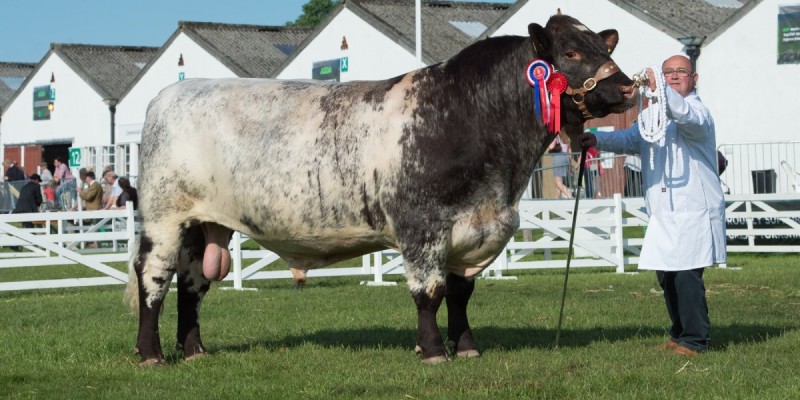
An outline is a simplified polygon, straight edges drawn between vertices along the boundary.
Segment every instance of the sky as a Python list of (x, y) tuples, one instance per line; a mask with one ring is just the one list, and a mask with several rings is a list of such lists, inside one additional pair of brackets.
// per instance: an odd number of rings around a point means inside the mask
[[(302, 6), (309, 0), (0, 0), (0, 62), (19, 62), (38, 63), (49, 51), (51, 43), (141, 46), (161, 47), (175, 31), (180, 21), (209, 22), (282, 26), (302, 15)], [(493, 2), (513, 2), (513, 0), (494, 0)]]

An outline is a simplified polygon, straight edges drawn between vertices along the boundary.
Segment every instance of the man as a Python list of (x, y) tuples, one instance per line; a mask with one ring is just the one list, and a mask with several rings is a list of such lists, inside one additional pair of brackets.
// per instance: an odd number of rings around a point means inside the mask
[[(703, 280), (704, 268), (713, 264), (726, 262), (725, 204), (717, 172), (717, 159), (714, 123), (709, 112), (695, 92), (695, 86), (698, 78), (689, 59), (681, 55), (669, 57), (662, 65), (666, 88), (666, 132), (664, 138), (652, 144), (642, 139), (637, 123), (629, 129), (613, 132), (584, 133), (578, 138), (582, 147), (598, 146), (601, 150), (642, 155), (642, 171), (647, 211), (650, 217), (639, 262), (639, 269), (655, 270), (672, 324), (669, 330), (670, 339), (658, 348), (684, 356), (694, 356), (708, 349), (710, 341), (710, 324)], [(647, 69), (650, 90), (655, 90), (655, 77), (652, 69)], [(639, 118), (646, 118), (652, 107), (645, 110)]]
[(54, 158), (55, 171), (53, 174), (53, 179), (57, 182), (58, 186), (56, 190), (56, 205), (63, 210), (70, 210), (74, 205), (75, 196), (74, 196), (77, 186), (75, 177), (71, 172), (63, 157), (59, 157)]
[[(42, 203), (42, 198), (40, 185), (41, 179), (38, 174), (32, 174), (29, 181), (20, 189), (20, 193), (15, 207), (12, 213), (29, 213), (38, 212), (39, 208)], [(33, 222), (27, 221), (22, 223), (23, 227), (28, 228), (33, 228)]]
[(8, 168), (5, 172), (4, 179), (6, 181), (18, 181), (25, 180), (25, 175), (21, 169), (17, 166), (17, 162), (13, 160), (5, 160), (4, 165)]
[(119, 186), (117, 176), (113, 170), (108, 170), (104, 172), (103, 177), (104, 181), (110, 186), (110, 193), (107, 199), (105, 204), (104, 209), (111, 209), (116, 207), (116, 203), (118, 198), (122, 192), (122, 188)]
[(85, 179), (79, 194), (80, 198), (85, 202), (85, 210), (98, 210), (103, 209), (103, 204), (102, 200), (103, 194), (103, 190), (99, 182), (95, 180), (95, 175), (94, 171), (90, 171), (86, 172), (82, 172), (85, 174)]

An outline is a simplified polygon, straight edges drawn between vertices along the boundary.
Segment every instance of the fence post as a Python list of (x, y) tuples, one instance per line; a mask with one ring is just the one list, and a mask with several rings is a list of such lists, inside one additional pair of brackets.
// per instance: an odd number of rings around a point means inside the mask
[(126, 217), (127, 241), (127, 247), (126, 245), (128, 255), (132, 254), (132, 249), (135, 244), (135, 215), (134, 210), (133, 203), (129, 201), (130, 202), (126, 202)]
[(614, 234), (615, 246), (615, 255), (617, 260), (616, 273), (624, 273), (624, 246), (623, 248), (624, 239), (622, 205), (622, 199), (621, 194), (615, 193), (613, 198), (614, 202), (614, 208), (613, 213), (615, 236)]
[(242, 261), (241, 238), (241, 233), (238, 231), (234, 231), (232, 238), (233, 249), (232, 250), (233, 254), (232, 258), (233, 268), (233, 288), (236, 290), (241, 290), (243, 286), (242, 285)]

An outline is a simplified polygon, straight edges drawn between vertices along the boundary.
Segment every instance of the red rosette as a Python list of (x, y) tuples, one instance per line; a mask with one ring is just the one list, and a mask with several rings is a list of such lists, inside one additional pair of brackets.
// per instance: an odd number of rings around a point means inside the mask
[(549, 80), (547, 82), (548, 91), (553, 92), (563, 93), (566, 91), (568, 83), (566, 76), (559, 72), (556, 72), (551, 75)]
[(549, 130), (553, 133), (558, 133), (560, 130), (560, 116), (561, 112), (560, 108), (561, 100), (560, 98), (561, 94), (565, 92), (568, 86), (568, 81), (565, 75), (559, 72), (554, 72), (550, 77), (550, 78), (547, 82), (547, 87), (550, 93), (550, 120), (548, 124)]

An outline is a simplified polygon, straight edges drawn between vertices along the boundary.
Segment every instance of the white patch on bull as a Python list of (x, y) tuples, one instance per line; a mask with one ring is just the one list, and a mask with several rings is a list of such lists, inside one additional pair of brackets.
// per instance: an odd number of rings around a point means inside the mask
[(591, 31), (589, 28), (581, 24), (574, 24), (573, 26), (577, 29), (581, 31)]
[(519, 226), (519, 216), (515, 207), (504, 206), (498, 201), (487, 201), (476, 206), (473, 210), (460, 214), (453, 225), (451, 232), (450, 247), (447, 264), (447, 271), (463, 277), (471, 277), (477, 275), (493, 261)]
[[(393, 194), (402, 156), (400, 140), (416, 105), (414, 98), (406, 98), (413, 78), (408, 74), (385, 94), (380, 108), (357, 98), (349, 98), (344, 106), (347, 116), (335, 130), (320, 132), (326, 113), (318, 107), (322, 98), (335, 89), (333, 85), (308, 82), (291, 82), (292, 96), (286, 96), (282, 91), (290, 90), (285, 82), (266, 80), (197, 80), (165, 89), (150, 107), (148, 119), (169, 121), (162, 135), (169, 138), (165, 143), (144, 143), (143, 147), (153, 146), (153, 153), (142, 170), (143, 213), (170, 205), (170, 221), (158, 221), (159, 226), (193, 220), (213, 222), (247, 234), (265, 247), (283, 256), (304, 255), (298, 264), (314, 267), (328, 265), (333, 253), (345, 248), (398, 247), (391, 219), (387, 215), (383, 231), (377, 232), (363, 221), (362, 188), (381, 208), (385, 198)], [(161, 182), (180, 182), (180, 189), (193, 188), (199, 193), (171, 193), (165, 198)], [(320, 146), (321, 139), (344, 147), (335, 154), (330, 146)], [(205, 94), (220, 86), (225, 87), (204, 98)], [(250, 225), (243, 220), (243, 215), (252, 218)], [(186, 151), (187, 144), (191, 144), (192, 151)], [(377, 188), (374, 175), (380, 178)]]

